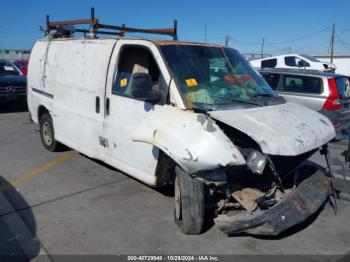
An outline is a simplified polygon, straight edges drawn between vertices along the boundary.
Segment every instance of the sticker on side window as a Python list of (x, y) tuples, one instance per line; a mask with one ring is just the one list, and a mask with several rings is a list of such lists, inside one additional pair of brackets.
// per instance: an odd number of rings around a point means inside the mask
[(125, 79), (121, 79), (120, 82), (120, 87), (123, 88), (127, 86), (127, 82), (128, 82), (127, 78), (123, 78)]
[(4, 69), (7, 71), (15, 71), (15, 69), (11, 66), (4, 66)]
[(187, 79), (185, 80), (188, 87), (194, 87), (198, 85), (197, 81), (195, 81), (197, 80), (193, 78), (191, 79)]

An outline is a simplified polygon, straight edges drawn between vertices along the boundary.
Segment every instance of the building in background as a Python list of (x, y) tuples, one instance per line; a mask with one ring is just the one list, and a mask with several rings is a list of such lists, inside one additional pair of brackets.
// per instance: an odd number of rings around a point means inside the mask
[(30, 54), (30, 50), (14, 50), (4, 49), (0, 49), (0, 59), (3, 59), (13, 61), (20, 59), (29, 59)]
[[(350, 76), (350, 54), (344, 54), (340, 55), (333, 55), (333, 64), (335, 64), (337, 66), (336, 73)], [(330, 62), (331, 60), (331, 56), (328, 54), (324, 55), (314, 55), (312, 56), (323, 62)]]

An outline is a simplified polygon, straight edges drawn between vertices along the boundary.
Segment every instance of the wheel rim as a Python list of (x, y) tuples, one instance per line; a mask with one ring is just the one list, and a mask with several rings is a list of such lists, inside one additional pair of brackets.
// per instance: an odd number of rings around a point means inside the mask
[(44, 122), (42, 128), (42, 133), (43, 139), (46, 145), (50, 146), (52, 143), (53, 139), (52, 135), (52, 131), (49, 123), (48, 122)]
[(181, 218), (181, 194), (179, 182), (177, 178), (175, 180), (175, 190), (174, 194), (175, 204), (175, 219), (180, 220)]

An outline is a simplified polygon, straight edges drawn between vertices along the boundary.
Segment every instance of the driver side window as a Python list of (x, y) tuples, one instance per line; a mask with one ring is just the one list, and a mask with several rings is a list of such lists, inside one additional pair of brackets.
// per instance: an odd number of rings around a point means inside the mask
[(284, 58), (285, 63), (287, 66), (296, 67), (308, 67), (311, 65), (304, 60), (298, 57), (292, 56), (288, 56)]
[(167, 92), (167, 85), (153, 56), (150, 51), (146, 48), (138, 46), (131, 45), (129, 46), (124, 46), (120, 52), (118, 66), (112, 90), (112, 94), (124, 96), (131, 98), (134, 98), (132, 94), (131, 85), (132, 79), (134, 74), (141, 73), (149, 74), (152, 80), (152, 89), (162, 91), (162, 98), (160, 102), (161, 104), (165, 103)]

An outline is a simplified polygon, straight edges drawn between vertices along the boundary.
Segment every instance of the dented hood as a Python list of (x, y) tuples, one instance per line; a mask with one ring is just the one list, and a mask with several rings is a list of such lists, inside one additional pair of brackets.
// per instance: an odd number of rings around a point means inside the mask
[(317, 148), (327, 143), (335, 137), (335, 132), (332, 124), (329, 119), (315, 111), (302, 106), (290, 103), (287, 103), (278, 105), (259, 107), (248, 109), (244, 109), (217, 111), (213, 111), (209, 112), (211, 117), (228, 125), (246, 134), (256, 141), (260, 145), (262, 152), (270, 155), (295, 156)]

